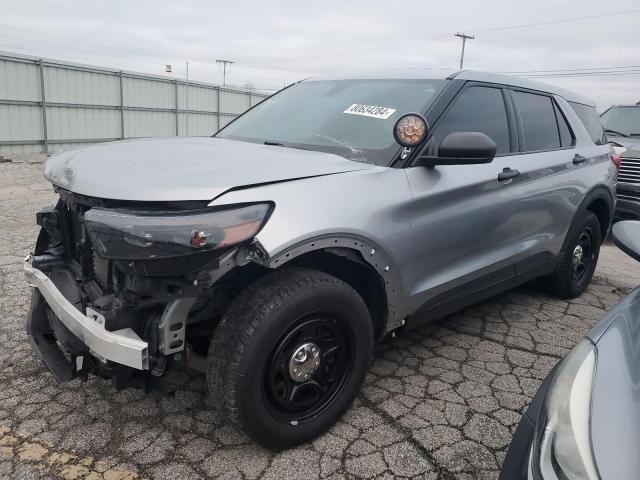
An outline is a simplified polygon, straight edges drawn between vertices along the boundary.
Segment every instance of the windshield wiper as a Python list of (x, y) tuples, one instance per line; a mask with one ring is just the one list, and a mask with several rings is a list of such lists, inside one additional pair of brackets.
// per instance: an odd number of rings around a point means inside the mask
[(286, 148), (290, 148), (304, 150), (308, 150), (310, 149), (299, 146), (291, 145), (286, 145), (280, 142), (268, 140), (266, 140), (262, 143), (265, 145), (282, 147)]
[(606, 128), (603, 130), (607, 133), (610, 133), (614, 135), (625, 137), (629, 137), (630, 135), (631, 134), (626, 134), (612, 129)]

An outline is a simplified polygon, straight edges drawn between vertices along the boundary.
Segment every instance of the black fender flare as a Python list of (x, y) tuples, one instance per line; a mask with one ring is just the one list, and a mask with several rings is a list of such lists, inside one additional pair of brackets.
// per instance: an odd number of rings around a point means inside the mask
[(323, 251), (349, 257), (350, 251), (361, 261), (367, 264), (375, 270), (385, 289), (387, 300), (388, 316), (385, 323), (385, 333), (402, 326), (407, 313), (403, 308), (403, 292), (400, 271), (383, 248), (370, 240), (356, 235), (343, 233), (333, 233), (309, 238), (285, 249), (271, 257), (264, 263), (270, 268), (275, 269), (300, 256), (315, 251)]

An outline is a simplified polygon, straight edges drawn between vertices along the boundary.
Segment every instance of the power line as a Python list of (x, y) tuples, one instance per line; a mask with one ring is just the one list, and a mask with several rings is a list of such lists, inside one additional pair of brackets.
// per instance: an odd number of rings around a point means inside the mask
[(640, 68), (640, 65), (628, 65), (624, 66), (614, 66), (592, 67), (587, 67), (571, 69), (562, 69), (540, 70), (514, 71), (504, 71), (498, 73), (513, 74), (535, 74), (554, 73), (577, 72), (598, 72), (623, 71), (626, 69), (633, 69)]
[(490, 32), (494, 32), (519, 29), (530, 28), (576, 22), (587, 20), (599, 19), (625, 15), (632, 15), (640, 13), (640, 9), (632, 10), (614, 13), (597, 15), (568, 18), (559, 20), (515, 25), (482, 29), (476, 31), (481, 33)]
[(640, 75), (640, 70), (629, 70), (631, 71), (619, 72), (595, 72), (573, 73), (541, 74), (521, 74), (513, 75), (518, 77), (539, 78), (551, 78), (574, 77), (587, 77), (610, 76), (617, 76), (636, 75)]

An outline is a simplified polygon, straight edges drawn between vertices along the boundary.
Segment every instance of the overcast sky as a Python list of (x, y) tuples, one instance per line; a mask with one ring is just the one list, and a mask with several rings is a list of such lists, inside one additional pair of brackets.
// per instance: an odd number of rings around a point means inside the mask
[[(467, 45), (465, 68), (505, 72), (528, 72), (553, 71), (556, 76), (540, 80), (574, 90), (595, 100), (601, 110), (613, 103), (640, 102), (640, 3), (636, 0), (582, 0), (578, 2), (469, 0), (403, 2), (363, 0), (310, 2), (298, 1), (267, 2), (255, 0), (232, 1), (136, 0), (81, 1), (61, 0), (0, 0), (0, 50), (15, 52), (150, 73), (164, 74), (164, 64), (173, 64), (173, 76), (185, 77), (185, 60), (190, 61), (190, 78), (220, 84), (223, 79), (215, 63), (216, 58), (234, 60), (228, 83), (273, 89), (311, 75), (357, 69), (411, 67), (458, 67), (461, 41), (452, 35), (458, 31), (476, 35)], [(593, 75), (595, 67), (611, 72), (633, 71), (637, 74)], [(563, 76), (579, 70), (585, 76)]]

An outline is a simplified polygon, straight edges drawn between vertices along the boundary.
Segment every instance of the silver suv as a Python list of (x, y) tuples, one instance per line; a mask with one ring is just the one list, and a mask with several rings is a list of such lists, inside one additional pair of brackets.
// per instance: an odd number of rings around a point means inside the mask
[(141, 139), (105, 144), (58, 155), (47, 162), (45, 175), (59, 194), (59, 203), (36, 214), (41, 230), (34, 253), (24, 263), (25, 274), (35, 288), (26, 329), (36, 353), (60, 382), (93, 374), (112, 379), (117, 388), (143, 383), (180, 364), (204, 367), (212, 396), (231, 421), (258, 443), (271, 448), (286, 448), (314, 438), (332, 425), (352, 403), (370, 366), (374, 343), (401, 330), (428, 322), (537, 277), (547, 290), (564, 298), (579, 296), (589, 283), (612, 218), (616, 170), (592, 102), (575, 94), (527, 80), (471, 71), (447, 73), (394, 70), (383, 74), (312, 79), (294, 84), (259, 104), (210, 138)]

